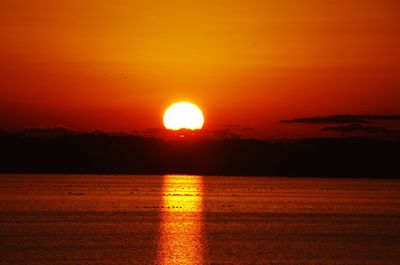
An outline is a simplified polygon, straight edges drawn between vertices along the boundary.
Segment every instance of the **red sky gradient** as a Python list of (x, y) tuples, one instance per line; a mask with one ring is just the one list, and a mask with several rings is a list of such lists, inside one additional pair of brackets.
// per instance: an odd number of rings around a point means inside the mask
[(59, 125), (80, 130), (128, 131), (162, 126), (162, 114), (166, 107), (175, 101), (188, 100), (198, 104), (204, 110), (207, 129), (216, 129), (233, 124), (254, 128), (251, 134), (257, 137), (298, 137), (312, 132), (277, 123), (282, 119), (343, 113), (356, 114), (400, 114), (400, 2), (393, 0), (371, 0), (323, 1), (317, 0), (243, 1), (239, 0), (169, 1), (87, 1), (77, 0), (61, 1), (45, 0), (39, 1), (1, 0), (0, 6), (0, 128), (13, 129), (28, 127), (50, 127)]

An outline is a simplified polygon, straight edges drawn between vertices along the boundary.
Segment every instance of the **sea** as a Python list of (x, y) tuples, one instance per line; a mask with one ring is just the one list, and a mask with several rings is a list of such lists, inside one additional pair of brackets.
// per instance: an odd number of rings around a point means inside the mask
[(48, 265), (67, 264), (73, 265), (150, 264), (289, 264), (320, 265), (341, 264), (345, 265), (358, 264), (391, 265), (400, 264), (400, 180), (393, 179), (309, 178), (230, 176), (158, 175), (78, 175), (46, 174), (0, 174), (0, 264)]

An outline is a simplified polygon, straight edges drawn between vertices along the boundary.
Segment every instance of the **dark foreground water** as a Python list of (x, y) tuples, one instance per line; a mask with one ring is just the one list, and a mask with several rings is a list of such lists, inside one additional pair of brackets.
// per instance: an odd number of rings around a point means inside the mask
[(0, 264), (52, 264), (213, 264), (370, 264), (400, 264), (400, 180), (330, 179), (255, 177), (148, 176), (74, 175), (8, 175), (0, 175)]

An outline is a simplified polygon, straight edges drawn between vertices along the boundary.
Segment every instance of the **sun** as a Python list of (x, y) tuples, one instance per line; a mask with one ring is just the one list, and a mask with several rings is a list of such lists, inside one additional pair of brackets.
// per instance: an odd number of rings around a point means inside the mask
[(203, 127), (204, 121), (204, 117), (202, 112), (200, 108), (193, 104), (189, 102), (180, 102), (172, 104), (170, 107), (168, 107), (164, 114), (163, 119), (164, 124), (165, 128), (172, 130), (186, 129), (195, 130), (199, 130)]

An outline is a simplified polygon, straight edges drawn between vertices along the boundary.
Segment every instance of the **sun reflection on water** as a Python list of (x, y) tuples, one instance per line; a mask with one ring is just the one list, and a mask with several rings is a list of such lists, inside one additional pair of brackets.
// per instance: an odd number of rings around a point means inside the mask
[(158, 245), (158, 251), (157, 264), (169, 265), (178, 264), (182, 265), (187, 264), (203, 264), (204, 244), (203, 221), (203, 177), (199, 176), (165, 175), (163, 181), (160, 229), (160, 235)]

